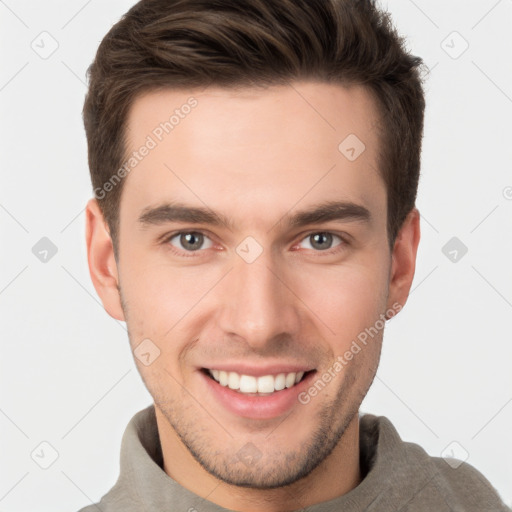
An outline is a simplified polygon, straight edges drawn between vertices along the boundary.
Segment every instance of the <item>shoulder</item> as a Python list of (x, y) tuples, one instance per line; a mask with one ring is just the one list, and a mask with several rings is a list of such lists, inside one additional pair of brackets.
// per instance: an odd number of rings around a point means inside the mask
[(389, 485), (391, 493), (398, 492), (404, 504), (411, 507), (406, 510), (428, 510), (430, 506), (443, 506), (442, 510), (473, 512), (512, 512), (501, 500), (498, 492), (480, 472), (468, 463), (453, 459), (431, 456), (417, 443), (402, 440), (390, 420), (384, 416), (365, 414), (360, 416), (360, 434), (361, 458), (367, 462), (372, 481), (377, 479), (375, 474), (380, 475), (379, 479), (385, 479)]
[(427, 455), (437, 471), (437, 475), (436, 482), (439, 487), (442, 494), (453, 499), (457, 502), (463, 497), (463, 503), (474, 507), (474, 510), (485, 510), (491, 512), (510, 512), (510, 509), (502, 501), (497, 491), (485, 477), (473, 466), (468, 463), (455, 459), (447, 459), (439, 457), (433, 457)]

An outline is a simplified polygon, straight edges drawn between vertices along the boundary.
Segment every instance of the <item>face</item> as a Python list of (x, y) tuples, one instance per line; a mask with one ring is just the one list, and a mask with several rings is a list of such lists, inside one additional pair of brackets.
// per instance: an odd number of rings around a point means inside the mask
[[(378, 170), (377, 106), (364, 88), (304, 82), (293, 85), (259, 89), (152, 92), (135, 100), (128, 119), (129, 153), (150, 146), (126, 178), (120, 205), (119, 256), (115, 272), (121, 295), (122, 312), (109, 297), (103, 301), (112, 315), (125, 320), (140, 373), (155, 402), (160, 427), (179, 442), (208, 473), (225, 482), (245, 487), (272, 488), (295, 482), (315, 469), (339, 445), (348, 426), (356, 420), (358, 409), (374, 377), (379, 360), (385, 315), (398, 311), (405, 299), (403, 287), (393, 286), (394, 261), (388, 245), (386, 226), (386, 189)], [(164, 124), (174, 112), (173, 126)]]

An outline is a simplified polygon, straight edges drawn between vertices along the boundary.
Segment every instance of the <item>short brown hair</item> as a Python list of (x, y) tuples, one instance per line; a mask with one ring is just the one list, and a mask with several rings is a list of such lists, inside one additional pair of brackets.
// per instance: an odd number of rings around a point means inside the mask
[(406, 51), (404, 41), (394, 29), (389, 15), (370, 0), (140, 0), (112, 27), (99, 46), (95, 59), (88, 70), (89, 88), (84, 104), (83, 115), (88, 144), (88, 158), (93, 188), (110, 231), (116, 253), (119, 222), (119, 206), (124, 179), (100, 197), (96, 194), (115, 175), (125, 160), (127, 114), (136, 97), (143, 93), (162, 88), (192, 88), (216, 85), (225, 87), (278, 85), (305, 79), (334, 83), (365, 86), (377, 100), (381, 121), (379, 170), (387, 187), (388, 205), (387, 233), (391, 249), (402, 223), (415, 204), (418, 184), (425, 101), (420, 72), (422, 60)]

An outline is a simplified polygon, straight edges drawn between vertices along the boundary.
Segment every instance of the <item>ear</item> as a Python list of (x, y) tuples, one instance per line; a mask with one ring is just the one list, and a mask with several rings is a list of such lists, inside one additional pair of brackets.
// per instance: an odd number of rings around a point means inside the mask
[(90, 275), (95, 289), (102, 301), (104, 307), (109, 315), (118, 320), (125, 321), (124, 315), (121, 304), (120, 295), (118, 288), (119, 279), (117, 265), (114, 254), (113, 245), (105, 220), (96, 199), (92, 199), (88, 201), (86, 208), (86, 239), (88, 263)]
[(413, 208), (407, 216), (396, 238), (393, 250), (390, 273), (388, 301), (388, 308), (391, 309), (396, 302), (403, 308), (408, 298), (415, 271), (417, 250), (420, 238), (420, 215), (417, 208)]

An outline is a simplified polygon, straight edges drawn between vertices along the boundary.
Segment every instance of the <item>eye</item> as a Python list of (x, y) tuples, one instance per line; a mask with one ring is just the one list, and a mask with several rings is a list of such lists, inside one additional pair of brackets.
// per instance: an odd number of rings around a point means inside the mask
[[(189, 231), (187, 232), (181, 232), (176, 234), (172, 236), (167, 240), (169, 244), (178, 249), (184, 250), (188, 252), (192, 252), (197, 251), (201, 249), (206, 249), (211, 248), (213, 244), (211, 240), (201, 232)], [(204, 245), (206, 241), (206, 246)]]
[[(310, 249), (314, 249), (318, 251), (323, 251), (328, 250), (341, 245), (344, 241), (341, 237), (332, 233), (326, 232), (315, 232), (317, 233), (312, 233), (305, 237), (299, 244), (306, 242), (309, 246), (304, 247)], [(339, 242), (333, 246), (333, 240), (338, 238)]]

